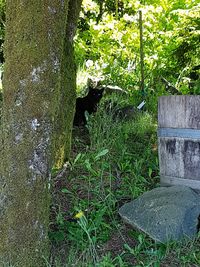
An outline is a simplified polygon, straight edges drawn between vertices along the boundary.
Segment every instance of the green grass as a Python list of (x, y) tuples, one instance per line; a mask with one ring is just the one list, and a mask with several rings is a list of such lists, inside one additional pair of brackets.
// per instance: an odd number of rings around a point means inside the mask
[[(173, 267), (177, 266), (184, 267), (200, 267), (200, 234), (195, 240), (185, 243), (174, 243), (160, 244), (156, 243), (146, 235), (125, 225), (118, 214), (119, 208), (125, 203), (156, 187), (159, 182), (159, 175), (156, 132), (157, 128), (155, 115), (148, 112), (136, 112), (132, 120), (125, 120), (113, 119), (112, 114), (108, 114), (102, 105), (97, 113), (89, 118), (87, 131), (75, 133), (71, 161), (63, 175), (57, 181), (59, 186), (53, 191), (52, 214), (49, 236), (52, 243), (52, 260), (53, 264), (46, 261), (46, 267), (133, 267)], [(1, 263), (1, 267), (8, 267), (8, 265)], [(53, 174), (56, 178), (58, 170)], [(81, 218), (74, 219), (77, 214)], [(89, 145), (88, 138), (91, 140)]]
[[(68, 252), (63, 252), (64, 255), (55, 254), (56, 267), (66, 266), (105, 267), (119, 266), (123, 267), (130, 266), (150, 266), (155, 267), (162, 266), (200, 266), (200, 251), (199, 238), (186, 244), (170, 243), (172, 244), (157, 244), (145, 235), (124, 225), (118, 214), (119, 207), (128, 201), (137, 197), (146, 191), (156, 187), (159, 181), (158, 172), (158, 158), (156, 146), (157, 142), (156, 129), (157, 129), (155, 117), (147, 112), (136, 113), (134, 118), (128, 121), (124, 120), (113, 120), (111, 114), (107, 114), (102, 106), (94, 117), (90, 117), (88, 124), (88, 129), (90, 137), (90, 145), (83, 146), (84, 138), (79, 137), (75, 142), (76, 150), (73, 154), (73, 157), (65, 185), (59, 189), (64, 200), (57, 211), (56, 219), (57, 221), (57, 230), (50, 234), (55, 246), (61, 246), (67, 244)], [(76, 221), (72, 222), (64, 218), (71, 218), (80, 211), (83, 211), (84, 215)], [(68, 203), (67, 208), (64, 206)], [(58, 259), (62, 257), (62, 261)]]

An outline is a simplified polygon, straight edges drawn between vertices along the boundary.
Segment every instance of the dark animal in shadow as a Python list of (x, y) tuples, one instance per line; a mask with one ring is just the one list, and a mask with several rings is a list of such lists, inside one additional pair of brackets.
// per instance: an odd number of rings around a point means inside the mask
[(99, 89), (89, 88), (89, 92), (88, 92), (87, 96), (86, 96), (82, 98), (77, 98), (76, 101), (76, 108), (75, 113), (74, 120), (73, 124), (76, 126), (86, 125), (87, 123), (85, 112), (87, 111), (90, 114), (95, 113), (97, 110), (98, 104), (103, 96), (104, 88), (103, 89)]
[(137, 109), (132, 105), (128, 105), (121, 107), (117, 102), (113, 102), (109, 100), (104, 102), (104, 106), (107, 113), (108, 114), (111, 116), (112, 116), (113, 120), (128, 120), (133, 119), (137, 112)]
[(126, 120), (124, 119), (128, 120), (132, 119), (136, 114), (136, 110), (132, 105), (128, 105), (117, 109), (116, 110), (114, 113), (114, 118), (116, 118), (120, 120)]

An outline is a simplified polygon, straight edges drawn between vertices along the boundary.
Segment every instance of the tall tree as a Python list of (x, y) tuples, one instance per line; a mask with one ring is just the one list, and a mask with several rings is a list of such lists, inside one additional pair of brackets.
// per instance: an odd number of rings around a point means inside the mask
[(74, 112), (73, 107), (75, 107), (75, 99), (76, 77), (76, 67), (74, 55), (74, 51), (73, 40), (76, 32), (78, 19), (81, 7), (82, 0), (69, 0), (69, 11), (67, 19), (66, 35), (64, 41), (64, 55), (67, 55), (62, 59), (61, 70), (61, 91), (59, 104), (59, 108), (57, 116), (56, 125), (56, 134), (57, 132), (56, 141), (56, 157), (55, 166), (59, 169), (63, 164), (64, 160), (69, 158), (69, 154), (71, 146), (71, 135), (72, 127)]
[[(49, 257), (48, 227), (49, 219), (49, 202), (50, 198), (49, 189), (50, 172), (55, 160), (56, 135), (55, 130), (57, 125), (55, 121), (59, 119), (59, 114), (61, 115), (59, 102), (62, 98), (64, 77), (63, 73), (68, 74), (71, 55), (66, 52), (65, 44), (69, 42), (69, 36), (66, 37), (66, 31), (69, 27), (69, 19), (73, 1), (64, 0), (60, 1), (54, 0), (50, 1), (42, 0), (7, 0), (6, 18), (5, 67), (3, 86), (3, 115), (0, 133), (0, 209), (0, 265), (6, 262), (17, 267), (23, 267), (44, 266), (44, 259)], [(68, 101), (62, 105), (69, 105), (65, 112), (70, 112), (69, 120), (65, 121), (69, 130), (73, 114), (75, 98), (74, 78), (65, 80), (74, 84), (65, 86), (66, 94), (71, 98), (71, 102)], [(75, 0), (77, 7), (82, 3)]]

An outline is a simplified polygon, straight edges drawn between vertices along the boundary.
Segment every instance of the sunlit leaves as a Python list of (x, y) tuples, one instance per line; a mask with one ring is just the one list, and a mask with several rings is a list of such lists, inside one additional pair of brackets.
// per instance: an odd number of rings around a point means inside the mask
[[(103, 11), (101, 15), (101, 19), (97, 22), (95, 17), (90, 14), (99, 14), (100, 10), (99, 0), (84, 0), (82, 15), (89, 28), (84, 30), (83, 27), (79, 29), (78, 36), (76, 43), (76, 53), (80, 63), (86, 60), (92, 60), (96, 63), (92, 67), (93, 74), (95, 70), (95, 66), (98, 66), (97, 74), (100, 69), (102, 75), (109, 75), (109, 79), (113, 82), (120, 81), (122, 85), (126, 81), (135, 80), (136, 84), (139, 81), (138, 76), (140, 69), (140, 41), (138, 15), (138, 11), (141, 10), (143, 17), (143, 30), (144, 50), (145, 70), (146, 84), (154, 80), (155, 75), (160, 76), (160, 74), (175, 81), (185, 66), (199, 64), (198, 60), (200, 52), (199, 43), (200, 20), (199, 16), (200, 12), (200, 6), (197, 0), (160, 0), (150, 1), (120, 0), (121, 10), (120, 16), (116, 18), (116, 13), (114, 7), (116, 5), (109, 5), (116, 2), (108, 0), (103, 2)], [(134, 62), (134, 70), (130, 71), (130, 62)]]

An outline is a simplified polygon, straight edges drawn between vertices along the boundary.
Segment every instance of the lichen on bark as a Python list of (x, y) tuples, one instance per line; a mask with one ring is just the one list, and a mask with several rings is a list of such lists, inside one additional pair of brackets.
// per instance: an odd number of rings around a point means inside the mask
[(68, 160), (70, 156), (71, 144), (71, 136), (73, 124), (73, 120), (75, 108), (76, 90), (76, 66), (75, 62), (74, 53), (73, 40), (76, 32), (78, 19), (82, 2), (82, 0), (69, 0), (69, 7), (66, 28), (66, 33), (63, 45), (63, 56), (61, 66), (61, 91), (59, 104), (56, 123), (56, 140), (57, 140), (55, 148), (56, 153), (55, 168), (61, 168), (65, 160)]
[(61, 89), (60, 81), (61, 65), (63, 54), (63, 42), (65, 35), (68, 1), (20, 0), (7, 0), (7, 14), (5, 49), (5, 70), (3, 82), (3, 96), (4, 94), (2, 124), (0, 130), (1, 134), (0, 141), (1, 154), (0, 177), (0, 232), (1, 236), (0, 247), (0, 259), (17, 267), (44, 267), (44, 258), (48, 259), (49, 253), (48, 228), (49, 220), (49, 205), (50, 201), (49, 182), (55, 155), (54, 145), (56, 112), (58, 111)]

